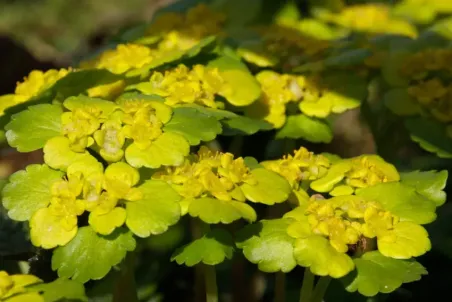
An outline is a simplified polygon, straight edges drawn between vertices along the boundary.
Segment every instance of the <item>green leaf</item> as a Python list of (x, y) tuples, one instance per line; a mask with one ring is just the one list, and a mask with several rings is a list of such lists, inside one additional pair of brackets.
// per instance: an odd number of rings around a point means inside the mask
[(448, 174), (448, 170), (443, 170), (441, 171), (424, 171), (426, 172), (417, 171), (409, 172), (400, 174), (401, 178), (401, 182), (406, 185), (414, 187), (418, 193), (422, 195), (435, 202), (438, 207), (445, 203), (446, 199), (446, 194), (444, 191), (447, 182)]
[(70, 278), (83, 284), (89, 280), (99, 280), (106, 276), (112, 267), (120, 263), (128, 251), (134, 251), (136, 243), (131, 233), (122, 228), (118, 228), (111, 234), (107, 236), (98, 235), (91, 227), (87, 226), (79, 229), (75, 238), (66, 245), (58, 248), (54, 251), (52, 259), (52, 269), (57, 271), (60, 278)]
[(40, 292), (41, 296), (43, 297), (45, 302), (58, 302), (64, 300), (88, 301), (88, 300), (85, 294), (85, 290), (82, 284), (76, 281), (64, 279), (60, 278), (50, 283), (40, 284), (35, 285), (27, 287), (27, 291), (32, 292)]
[(265, 121), (257, 119), (250, 118), (245, 116), (235, 116), (237, 117), (222, 120), (223, 130), (223, 135), (251, 135), (259, 131), (264, 130), (270, 130), (273, 128), (271, 124)]
[(177, 49), (168, 51), (164, 55), (160, 57), (156, 57), (151, 63), (147, 64), (140, 68), (132, 70), (126, 73), (126, 77), (131, 77), (140, 76), (148, 74), (151, 70), (155, 69), (169, 63), (186, 60), (197, 56), (202, 52), (207, 51), (215, 45), (216, 37), (214, 36), (210, 36), (203, 39), (197, 44), (191, 48), (187, 50), (181, 50)]
[(184, 137), (178, 134), (169, 132), (163, 134), (153, 141), (150, 147), (146, 149), (141, 149), (133, 143), (126, 148), (125, 156), (128, 163), (135, 168), (147, 167), (148, 168), (158, 168), (163, 165), (165, 166), (174, 165), (176, 166), (181, 164), (184, 160), (185, 156), (189, 154), (190, 145)]
[(211, 4), (213, 8), (226, 14), (229, 27), (242, 27), (249, 24), (257, 18), (261, 12), (262, 6), (262, 0), (250, 0), (246, 1), (236, 0), (213, 0)]
[(236, 220), (243, 218), (251, 222), (256, 221), (256, 213), (252, 207), (245, 203), (233, 200), (227, 201), (206, 197), (191, 200), (189, 205), (188, 212), (192, 217), (198, 217), (205, 222), (211, 224), (223, 223), (228, 224)]
[(352, 292), (357, 291), (361, 294), (368, 297), (374, 296), (380, 293), (389, 293), (394, 291), (404, 283), (412, 282), (420, 280), (422, 275), (426, 275), (427, 273), (426, 269), (419, 263), (413, 260), (399, 260), (383, 256), (380, 252), (376, 251), (366, 253), (359, 258), (354, 259), (355, 264), (356, 266), (357, 274), (353, 281), (346, 288), (347, 291)]
[(436, 216), (435, 211), (437, 206), (435, 202), (418, 193), (414, 187), (398, 182), (388, 182), (365, 188), (357, 191), (355, 194), (367, 200), (379, 202), (384, 208), (386, 210), (397, 216), (399, 216), (402, 221), (411, 221), (420, 224), (426, 224), (435, 220)]
[(203, 263), (209, 265), (216, 265), (221, 263), (226, 259), (232, 259), (234, 248), (234, 243), (231, 235), (227, 231), (220, 229), (213, 229), (202, 237), (176, 250), (172, 256), (170, 261), (175, 261), (180, 265), (184, 264), (190, 267), (202, 262)]
[(238, 248), (242, 249), (245, 256), (250, 262), (258, 265), (259, 270), (264, 272), (271, 273), (280, 271), (286, 273), (291, 271), (297, 264), (293, 254), (293, 245), (296, 240), (287, 234), (287, 229), (293, 219), (283, 219), (266, 220), (262, 220), (257, 223), (249, 225), (242, 229), (236, 236), (236, 244)]
[(447, 134), (446, 125), (434, 120), (421, 117), (408, 118), (410, 119), (405, 120), (405, 125), (411, 135), (411, 139), (416, 142), (424, 149), (430, 152), (436, 153), (438, 157), (445, 158), (452, 158), (452, 140)]
[(313, 274), (321, 276), (330, 276), (334, 278), (340, 278), (346, 275), (354, 269), (354, 263), (350, 257), (347, 254), (339, 252), (334, 248), (332, 247), (327, 239), (319, 235), (312, 235), (305, 238), (296, 239), (294, 246), (294, 257), (299, 265), (305, 267), (309, 267)]
[(214, 139), (222, 130), (220, 122), (214, 117), (208, 116), (193, 108), (187, 108), (181, 107), (173, 109), (173, 115), (170, 121), (164, 126), (163, 130), (166, 132), (173, 132), (181, 135), (192, 145), (199, 145), (201, 141), (209, 141)]
[(390, 53), (390, 55), (386, 57), (382, 64), (381, 71), (383, 78), (390, 86), (397, 87), (405, 87), (409, 85), (409, 79), (404, 77), (400, 75), (399, 71), (403, 63), (410, 54), (410, 51), (398, 51)]
[(238, 116), (235, 113), (225, 110), (218, 109), (205, 107), (197, 104), (182, 104), (184, 105), (179, 105), (178, 108), (193, 108), (202, 113), (209, 116), (214, 117), (218, 120), (221, 120), (225, 118), (233, 118)]
[(81, 70), (72, 72), (68, 74), (64, 77), (56, 82), (54, 86), (51, 88), (58, 97), (60, 99), (64, 99), (68, 97), (85, 93), (87, 89), (100, 85), (109, 84), (119, 80), (123, 77), (122, 76), (114, 74), (104, 69), (88, 69), (86, 70)]
[(328, 57), (324, 61), (325, 67), (341, 67), (341, 68), (359, 64), (363, 63), (365, 59), (372, 55), (372, 50), (364, 48), (359, 49), (350, 49), (336, 55)]
[(68, 138), (63, 136), (58, 136), (52, 138), (48, 140), (43, 149), (44, 153), (44, 160), (47, 165), (54, 169), (66, 170), (70, 164), (80, 160), (83, 160), (92, 156), (86, 151), (82, 153), (78, 153), (71, 150), (70, 146), (70, 142)]
[(32, 106), (25, 110), (12, 116), (10, 122), (5, 127), (7, 140), (9, 145), (15, 148), (20, 152), (28, 152), (43, 148), (47, 140), (55, 136), (59, 136), (62, 130), (61, 117), (63, 111), (60, 105), (41, 104), (39, 105)]
[(405, 116), (415, 115), (421, 113), (421, 108), (419, 105), (411, 95), (409, 95), (406, 88), (394, 88), (385, 93), (383, 97), (383, 101), (386, 107), (396, 115)]
[(333, 137), (333, 133), (331, 128), (325, 121), (307, 116), (302, 114), (294, 115), (288, 116), (287, 120), (284, 126), (277, 132), (276, 137), (277, 139), (288, 138), (298, 139), (300, 138), (316, 143), (330, 143)]
[(265, 204), (270, 205), (277, 203), (281, 203), (287, 200), (292, 190), (290, 185), (285, 178), (274, 172), (263, 168), (258, 168), (251, 171), (252, 176), (257, 182), (257, 184), (253, 185), (245, 183), (240, 186), (246, 198), (252, 202)]
[(127, 213), (126, 224), (131, 231), (136, 235), (140, 237), (146, 237), (163, 233), (167, 231), (168, 227), (175, 224), (180, 219), (180, 208), (179, 201), (181, 198), (177, 193), (170, 185), (163, 181), (155, 180), (148, 180), (138, 188), (143, 194), (143, 199), (136, 201), (131, 201), (126, 203), (126, 209)]
[(14, 220), (23, 221), (29, 220), (33, 214), (36, 211), (47, 206), (50, 202), (51, 198), (51, 188), (54, 183), (62, 179), (64, 173), (50, 169), (47, 165), (40, 165), (34, 164), (26, 167), (26, 170), (23, 170), (16, 172), (10, 176), (8, 184), (5, 185), (2, 192), (2, 201), (3, 205), (8, 211), (8, 216)]
[(229, 101), (228, 102), (235, 106), (245, 106), (249, 105), (258, 99), (261, 93), (260, 85), (248, 69), (245, 64), (238, 60), (229, 56), (225, 55), (217, 58), (209, 62), (207, 66), (209, 67), (218, 68), (220, 74), (228, 86), (230, 84), (231, 91), (223, 96)]

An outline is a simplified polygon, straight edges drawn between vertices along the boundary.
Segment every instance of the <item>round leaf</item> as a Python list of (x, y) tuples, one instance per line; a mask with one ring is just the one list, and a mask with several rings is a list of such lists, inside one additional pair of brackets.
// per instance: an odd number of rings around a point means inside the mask
[(88, 152), (78, 153), (71, 150), (70, 145), (69, 139), (63, 136), (58, 136), (52, 138), (48, 140), (43, 149), (44, 153), (44, 160), (46, 164), (55, 169), (59, 169), (65, 171), (72, 163), (85, 160), (91, 156)]
[(139, 189), (143, 194), (143, 199), (136, 201), (131, 201), (126, 203), (126, 209), (127, 213), (126, 224), (133, 233), (140, 237), (146, 237), (163, 233), (167, 230), (169, 226), (174, 225), (180, 219), (180, 208), (179, 201), (181, 197), (170, 185), (163, 181), (155, 180), (149, 180), (139, 187)]
[(383, 206), (385, 210), (389, 211), (393, 214), (400, 217), (401, 221), (411, 221), (420, 224), (426, 224), (435, 220), (436, 216), (435, 212), (436, 208), (435, 202), (418, 193), (415, 188), (398, 182), (389, 182), (366, 188), (357, 191), (356, 194), (366, 200), (379, 202)]
[(249, 105), (258, 99), (261, 93), (261, 90), (258, 82), (250, 72), (244, 63), (238, 60), (229, 56), (222, 56), (209, 62), (207, 66), (209, 67), (218, 68), (221, 76), (230, 87), (231, 91), (223, 96), (234, 106), (245, 106)]
[(75, 238), (65, 246), (57, 248), (53, 253), (52, 262), (52, 269), (57, 270), (60, 277), (69, 278), (79, 282), (84, 283), (90, 280), (96, 280), (104, 278), (110, 270), (112, 266), (119, 264), (125, 256), (127, 252), (135, 250), (136, 242), (131, 233), (122, 228), (116, 229), (111, 235), (105, 236), (98, 235), (91, 227), (81, 227)]
[(405, 125), (409, 131), (411, 135), (411, 139), (416, 142), (424, 149), (430, 152), (436, 153), (438, 157), (445, 158), (452, 158), (452, 140), (447, 134), (446, 125), (434, 120), (421, 117), (416, 117), (405, 120)]
[(61, 117), (63, 111), (60, 105), (41, 104), (34, 106), (28, 107), (28, 109), (16, 114), (11, 117), (11, 121), (5, 126), (6, 134), (5, 133), (9, 145), (15, 148), (20, 152), (30, 152), (42, 148), (49, 139), (56, 136), (59, 136), (62, 130)]
[(216, 229), (209, 232), (202, 237), (176, 250), (172, 256), (171, 261), (175, 261), (180, 265), (184, 264), (190, 267), (195, 265), (201, 262), (208, 265), (216, 265), (221, 263), (226, 259), (232, 259), (234, 250), (232, 237), (226, 230)]
[(304, 267), (309, 267), (313, 274), (321, 276), (330, 276), (334, 278), (340, 278), (346, 275), (354, 269), (354, 263), (350, 257), (345, 253), (341, 253), (332, 247), (327, 239), (321, 236), (313, 235), (305, 238), (297, 239), (294, 246), (294, 256), (298, 264)]
[(379, 293), (388, 293), (392, 292), (398, 288), (404, 283), (406, 283), (420, 280), (422, 275), (426, 275), (428, 273), (421, 264), (413, 260), (399, 260), (383, 256), (380, 252), (376, 251), (366, 253), (359, 258), (354, 259), (355, 264), (356, 266), (357, 274), (353, 281), (346, 287), (347, 291), (352, 292), (357, 291), (361, 294), (368, 297), (374, 296)]
[(330, 143), (333, 137), (333, 133), (331, 127), (323, 120), (306, 116), (307, 115), (300, 114), (298, 115), (294, 115), (288, 116), (285, 125), (277, 132), (276, 137), (277, 139), (288, 138), (298, 139), (300, 138), (316, 143)]
[(8, 211), (8, 216), (14, 220), (23, 221), (29, 220), (33, 214), (33, 213), (42, 208), (44, 208), (50, 203), (51, 197), (51, 186), (57, 181), (61, 180), (64, 173), (50, 169), (47, 165), (30, 165), (24, 170), (18, 171), (10, 176), (9, 183), (4, 186), (2, 193), (2, 201), (3, 205)]
[(238, 248), (242, 249), (245, 256), (250, 262), (257, 264), (260, 271), (271, 273), (281, 271), (285, 273), (290, 272), (296, 265), (296, 261), (293, 254), (293, 245), (296, 240), (287, 234), (287, 229), (293, 220), (289, 219), (276, 219), (274, 220), (262, 220), (257, 223), (253, 224), (247, 226), (238, 233), (236, 237), (236, 244)]
[(128, 163), (135, 168), (147, 167), (148, 168), (159, 168), (160, 166), (179, 165), (184, 161), (184, 157), (189, 153), (190, 146), (186, 139), (180, 135), (175, 133), (164, 133), (154, 141), (153, 141), (150, 147), (143, 150), (139, 148), (133, 143), (126, 149), (125, 156)]
[(402, 116), (406, 116), (415, 115), (420, 113), (421, 109), (418, 103), (414, 99), (411, 95), (409, 95), (406, 88), (396, 88), (390, 90), (384, 94), (383, 99), (385, 106), (395, 114)]
[(205, 222), (211, 224), (223, 223), (228, 224), (238, 219), (243, 218), (251, 222), (256, 221), (256, 213), (252, 207), (245, 203), (233, 200), (225, 201), (213, 198), (205, 197), (192, 200), (189, 205), (188, 212), (191, 216), (198, 217)]
[(26, 289), (30, 292), (35, 291), (40, 292), (45, 302), (56, 302), (64, 300), (88, 301), (88, 300), (85, 294), (85, 290), (82, 284), (76, 281), (64, 279), (58, 279), (50, 283), (34, 285)]
[(291, 187), (285, 178), (274, 172), (263, 168), (258, 168), (251, 171), (252, 176), (258, 183), (254, 185), (252, 185), (245, 183), (240, 186), (246, 198), (252, 202), (261, 203), (265, 204), (270, 205), (283, 202), (287, 200), (291, 192)]
[(166, 132), (173, 132), (181, 135), (192, 145), (199, 145), (201, 141), (212, 141), (222, 130), (221, 125), (215, 117), (208, 116), (193, 108), (182, 107), (180, 108), (175, 108), (171, 120), (164, 126), (163, 130)]
[(237, 117), (221, 120), (224, 128), (223, 135), (251, 135), (261, 130), (268, 130), (272, 129), (272, 125), (262, 120), (254, 119), (244, 116), (235, 116)]
[(414, 187), (418, 193), (435, 202), (437, 206), (444, 204), (446, 200), (446, 194), (444, 191), (446, 184), (448, 176), (448, 170), (443, 170), (441, 171), (427, 171), (423, 172), (419, 171), (415, 171), (406, 173), (401, 173), (401, 182), (406, 185)]

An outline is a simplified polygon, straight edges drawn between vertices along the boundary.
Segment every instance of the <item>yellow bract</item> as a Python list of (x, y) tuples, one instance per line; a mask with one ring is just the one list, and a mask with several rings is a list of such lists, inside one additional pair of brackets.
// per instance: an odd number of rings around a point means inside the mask
[(217, 68), (209, 68), (202, 65), (195, 65), (191, 70), (186, 66), (181, 64), (176, 68), (169, 70), (164, 73), (154, 72), (150, 79), (150, 82), (138, 84), (137, 89), (147, 94), (153, 94), (161, 96), (165, 98), (165, 103), (170, 106), (174, 106), (180, 104), (189, 104), (196, 103), (207, 107), (216, 108), (218, 107), (215, 101), (215, 95), (226, 95), (230, 89), (221, 76)]
[(309, 152), (306, 148), (302, 147), (295, 151), (293, 155), (285, 155), (281, 160), (266, 161), (261, 163), (264, 167), (275, 172), (276, 172), (286, 178), (294, 190), (298, 190), (300, 186), (300, 182), (304, 180), (311, 181), (323, 177), (327, 173), (330, 163), (328, 159), (321, 155), (316, 155), (312, 152)]
[[(38, 278), (32, 275), (26, 275), (22, 274), (10, 275), (5, 271), (0, 271), (0, 300), (3, 301), (12, 296), (18, 294), (23, 293), (26, 291), (25, 287), (33, 284), (40, 283), (43, 281)], [(36, 297), (32, 297), (36, 299), (31, 300), (31, 302), (44, 301), (44, 299), (40, 297), (38, 293), (36, 293)]]
[(328, 19), (344, 27), (361, 32), (397, 34), (405, 35), (411, 37), (417, 37), (417, 31), (415, 27), (402, 19), (397, 19), (392, 17), (388, 6), (377, 4), (364, 4), (362, 5), (356, 5), (348, 6), (338, 14), (331, 14)]
[(53, 69), (43, 72), (38, 70), (34, 70), (26, 77), (25, 77), (23, 82), (18, 82), (16, 88), (15, 93), (17, 97), (27, 100), (37, 95), (41, 92), (50, 87), (54, 84), (60, 79), (67, 75), (72, 70), (64, 69), (57, 70)]
[(157, 17), (148, 30), (148, 35), (152, 36), (156, 36), (160, 38), (156, 48), (161, 51), (182, 50), (186, 50), (196, 45), (202, 39), (208, 36), (221, 34), (226, 18), (225, 14), (213, 11), (206, 4), (200, 4), (190, 9), (186, 14), (181, 14), (172, 12), (163, 14)]
[(132, 69), (137, 69), (151, 62), (155, 55), (153, 51), (149, 48), (145, 46), (138, 44), (133, 44), (121, 44), (117, 46), (115, 50), (108, 50), (103, 53), (98, 59), (92, 62), (87, 62), (81, 66), (85, 68), (92, 67), (101, 69), (104, 68), (116, 74), (121, 74)]
[(196, 198), (209, 196), (225, 201), (234, 200), (245, 201), (245, 196), (238, 185), (245, 183), (254, 184), (255, 182), (251, 174), (249, 169), (245, 164), (243, 158), (233, 159), (233, 154), (227, 153), (213, 152), (206, 147), (202, 146), (197, 155), (193, 155), (192, 160), (186, 160), (183, 165), (176, 167), (168, 167), (154, 174), (152, 178), (165, 180), (170, 183), (177, 192), (186, 199)]

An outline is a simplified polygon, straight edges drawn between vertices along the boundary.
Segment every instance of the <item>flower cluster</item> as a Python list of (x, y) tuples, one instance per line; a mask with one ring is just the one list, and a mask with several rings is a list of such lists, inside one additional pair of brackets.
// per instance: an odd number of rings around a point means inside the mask
[(256, 78), (261, 85), (262, 93), (260, 99), (247, 108), (246, 112), (249, 116), (262, 118), (270, 123), (276, 128), (281, 128), (285, 124), (287, 117), (286, 109), (290, 102), (297, 103), (299, 110), (305, 115), (310, 116), (324, 118), (333, 113), (341, 113), (349, 109), (355, 108), (359, 106), (359, 100), (355, 100), (347, 99), (348, 96), (342, 96), (336, 93), (333, 87), (334, 83), (323, 82), (320, 74), (306, 75), (282, 74), (272, 71), (262, 71), (256, 75)]
[(409, 37), (417, 37), (417, 31), (415, 27), (408, 22), (402, 19), (392, 17), (391, 14), (390, 7), (379, 4), (363, 4), (361, 5), (354, 5), (345, 7), (339, 14), (336, 13), (326, 16), (327, 20), (335, 23), (346, 28), (360, 32), (365, 32), (373, 34), (383, 33), (405, 35)]
[(302, 64), (311, 61), (315, 61), (325, 55), (331, 46), (331, 42), (327, 40), (319, 40), (308, 36), (299, 31), (295, 28), (278, 25), (272, 25), (257, 28), (256, 31), (260, 34), (261, 42), (258, 44), (254, 43), (244, 44), (238, 49), (238, 53), (247, 61), (261, 67), (268, 67), (279, 66), (285, 70), (289, 70)]
[(39, 70), (34, 70), (30, 72), (28, 76), (23, 79), (25, 80), (16, 84), (15, 94), (11, 94), (0, 97), (1, 100), (0, 105), (0, 117), (7, 108), (26, 102), (40, 94), (51, 87), (60, 79), (64, 77), (71, 72), (71, 69), (61, 69), (59, 70), (51, 69), (44, 72)]
[[(359, 253), (377, 250), (384, 256), (396, 259), (408, 259), (422, 255), (429, 250), (431, 245), (426, 230), (418, 224), (407, 220), (402, 216), (397, 216), (389, 211), (380, 203), (357, 196), (345, 196), (335, 197), (328, 199), (312, 200), (309, 204), (303, 205), (286, 214), (285, 218), (291, 218), (295, 220), (287, 229), (289, 236), (296, 238), (295, 245), (295, 252), (298, 263), (304, 266), (309, 266), (313, 273), (322, 276), (329, 275), (335, 278), (340, 278), (352, 271), (355, 265), (351, 257)], [(315, 257), (312, 253), (315, 247), (319, 248)], [(323, 259), (328, 259), (326, 263)]]
[[(48, 140), (44, 148), (46, 163), (55, 169), (63, 168), (69, 164), (71, 160), (61, 163), (61, 158), (54, 155), (64, 153), (67, 157), (72, 153), (71, 158), (85, 153), (87, 148), (95, 149), (108, 162), (118, 162), (125, 157), (128, 163), (135, 167), (147, 166), (152, 167), (158, 167), (162, 164), (177, 164), (183, 160), (183, 156), (188, 154), (189, 144), (182, 135), (164, 131), (164, 125), (170, 121), (173, 113), (171, 108), (158, 100), (130, 97), (119, 98), (116, 103), (101, 99), (84, 97), (70, 97), (63, 102), (64, 109), (68, 110), (61, 115), (61, 136), (56, 136)], [(148, 159), (153, 150), (162, 146), (162, 144), (179, 145), (173, 152), (180, 151), (181, 155), (176, 155), (170, 163), (163, 162), (155, 158)]]
[(84, 159), (70, 164), (64, 177), (56, 180), (49, 185), (50, 200), (46, 202), (47, 206), (40, 208), (30, 218), (31, 238), (34, 245), (49, 249), (59, 245), (64, 246), (76, 236), (78, 228), (78, 216), (82, 215), (85, 211), (89, 212), (89, 225), (97, 232), (103, 235), (111, 234), (115, 228), (124, 224), (126, 217), (126, 210), (121, 206), (126, 202), (139, 200), (143, 198), (142, 192), (134, 187), (138, 182), (140, 178), (138, 171), (127, 164), (122, 162), (111, 164), (103, 171), (103, 166), (88, 154)]
[(206, 5), (201, 3), (188, 10), (185, 14), (177, 13), (165, 13), (158, 16), (148, 29), (147, 35), (155, 38), (157, 44), (156, 47), (159, 51), (184, 50), (188, 49), (196, 45), (199, 41), (208, 36), (221, 34), (226, 20), (226, 15), (220, 12), (216, 12)]
[(214, 152), (203, 145), (195, 156), (194, 154), (180, 166), (176, 167), (167, 167), (153, 175), (153, 179), (160, 179), (166, 181), (185, 199), (183, 203), (183, 213), (187, 213), (190, 200), (203, 197), (212, 197), (224, 201), (229, 201), (234, 200), (244, 202), (246, 198), (240, 187), (241, 184), (246, 183), (252, 185), (256, 185), (257, 181), (252, 175), (249, 168), (246, 166), (243, 158), (234, 159), (232, 153), (224, 153)]
[(330, 161), (324, 155), (316, 155), (302, 146), (300, 149), (294, 151), (294, 155), (285, 155), (282, 159), (271, 161), (265, 161), (261, 163), (264, 167), (281, 175), (286, 178), (294, 190), (300, 189), (301, 182), (306, 181), (312, 181), (324, 177), (327, 173), (331, 165)]
[(218, 108), (218, 103), (215, 99), (216, 95), (226, 96), (230, 92), (231, 88), (225, 81), (220, 74), (218, 68), (209, 68), (203, 65), (198, 64), (190, 68), (182, 64), (175, 68), (168, 70), (163, 73), (159, 72), (154, 72), (148, 82), (140, 83), (134, 86), (138, 90), (146, 94), (153, 95), (158, 95), (165, 98), (165, 104), (172, 106), (183, 104), (196, 104), (211, 108)]

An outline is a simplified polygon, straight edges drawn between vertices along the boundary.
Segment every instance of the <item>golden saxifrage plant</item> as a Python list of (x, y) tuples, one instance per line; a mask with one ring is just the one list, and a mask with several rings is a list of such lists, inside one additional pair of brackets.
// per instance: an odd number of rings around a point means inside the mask
[[(412, 139), (425, 149), (442, 157), (451, 157), (452, 86), (448, 62), (452, 61), (452, 44), (440, 34), (448, 26), (447, 19), (420, 32), (410, 9), (417, 6), (416, 1), (406, 1), (395, 7), (374, 4), (343, 7), (339, 12), (324, 8), (313, 11), (312, 18), (300, 18), (288, 12), (295, 7), (289, 7), (270, 24), (238, 25), (237, 19), (224, 13), (220, 2), (196, 4), (184, 12), (167, 11), (158, 14), (150, 24), (133, 29), (115, 40), (120, 42), (73, 67), (59, 70), (33, 71), (17, 86), (15, 92), (0, 97), (0, 124), (7, 143), (20, 152), (43, 151), (43, 163), (31, 165), (11, 175), (1, 190), (2, 204), (10, 219), (28, 223), (31, 243), (36, 247), (52, 251), (51, 266), (59, 278), (49, 284), (32, 275), (12, 275), (0, 271), (0, 300), (5, 301), (56, 301), (60, 299), (87, 300), (82, 283), (103, 278), (137, 248), (138, 239), (162, 234), (186, 215), (203, 233), (190, 243), (175, 250), (171, 260), (183, 265), (203, 268), (207, 302), (219, 301), (214, 268), (239, 250), (263, 272), (289, 272), (299, 265), (305, 269), (299, 301), (322, 302), (331, 278), (342, 280), (346, 290), (368, 296), (393, 292), (404, 283), (418, 281), (428, 271), (415, 259), (432, 249), (425, 226), (435, 220), (437, 208), (446, 202), (445, 188), (448, 171), (401, 171), (378, 155), (366, 154), (350, 158), (309, 151), (299, 143), (330, 143), (333, 138), (333, 122), (338, 115), (361, 106), (369, 97), (369, 88), (378, 80), (383, 103), (391, 114), (402, 116)], [(226, 135), (234, 139), (264, 131), (273, 140), (284, 139), (299, 146), (279, 159), (269, 158), (262, 161), (224, 151), (218, 142)], [(266, 219), (256, 209), (256, 203), (270, 208), (283, 203), (287, 211), (278, 218)], [(239, 230), (223, 227), (243, 219), (248, 225)], [(431, 23), (437, 11), (443, 13), (446, 8), (439, 6), (431, 14)], [(370, 18), (356, 19), (362, 13)]]

